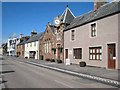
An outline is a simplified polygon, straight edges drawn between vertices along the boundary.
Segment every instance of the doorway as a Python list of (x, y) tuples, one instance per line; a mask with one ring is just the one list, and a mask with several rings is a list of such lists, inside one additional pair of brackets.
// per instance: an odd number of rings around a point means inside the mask
[(65, 59), (68, 59), (68, 49), (65, 49)]
[(116, 65), (116, 45), (114, 44), (108, 44), (108, 68), (111, 69), (115, 69)]

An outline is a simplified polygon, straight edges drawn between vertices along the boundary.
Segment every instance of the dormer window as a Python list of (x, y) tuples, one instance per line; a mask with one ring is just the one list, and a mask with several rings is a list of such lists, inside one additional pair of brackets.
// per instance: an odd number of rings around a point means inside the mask
[(92, 24), (91, 25), (91, 37), (95, 37), (96, 35), (96, 23)]

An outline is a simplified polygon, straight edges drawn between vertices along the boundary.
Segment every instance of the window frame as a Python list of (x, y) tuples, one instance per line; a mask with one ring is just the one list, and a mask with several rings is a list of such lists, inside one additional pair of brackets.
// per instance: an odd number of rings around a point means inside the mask
[(91, 37), (96, 37), (97, 35), (97, 24), (95, 23), (93, 23), (90, 25), (91, 29), (90, 27), (91, 31)]
[[(73, 48), (73, 59), (82, 59), (82, 48)], [(79, 52), (79, 50), (80, 50), (80, 51)]]
[[(101, 46), (99, 47), (89, 47), (89, 60), (102, 61), (102, 47)], [(92, 55), (92, 59), (91, 57)], [(97, 52), (97, 50), (98, 50), (98, 51)], [(92, 51), (92, 52), (91, 53), (91, 51)], [(95, 57), (95, 58), (94, 59), (94, 57)], [(99, 58), (98, 59), (98, 57), (99, 57)]]

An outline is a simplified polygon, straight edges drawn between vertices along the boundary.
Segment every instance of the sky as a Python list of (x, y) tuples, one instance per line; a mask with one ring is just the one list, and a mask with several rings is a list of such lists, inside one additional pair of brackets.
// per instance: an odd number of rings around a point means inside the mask
[(31, 31), (35, 30), (39, 33), (45, 31), (45, 28), (48, 22), (50, 22), (52, 25), (53, 23), (54, 18), (58, 16), (58, 15), (62, 15), (67, 5), (69, 5), (68, 6), (75, 16), (79, 16), (92, 10), (93, 10), (93, 2), (3, 2), (2, 5), (2, 36), (3, 42), (6, 42), (8, 38), (8, 37), (15, 36), (19, 37), (20, 32), (21, 33), (25, 36), (26, 35), (30, 35)]

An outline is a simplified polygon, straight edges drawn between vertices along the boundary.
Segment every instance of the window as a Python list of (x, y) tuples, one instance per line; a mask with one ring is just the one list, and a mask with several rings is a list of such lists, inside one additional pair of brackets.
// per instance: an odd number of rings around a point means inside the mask
[(96, 23), (92, 24), (91, 25), (91, 37), (95, 37), (96, 35)]
[(36, 46), (36, 42), (34, 42), (34, 46)]
[(30, 47), (32, 47), (32, 41), (30, 44)]
[(73, 34), (75, 34), (75, 30), (72, 30), (71, 33), (71, 40), (74, 40), (75, 39), (75, 35)]
[(45, 49), (45, 53), (51, 53), (51, 44), (50, 39), (46, 39), (48, 40), (45, 40), (45, 46), (44, 44)]
[(45, 52), (46, 54), (46, 39), (45, 41), (45, 47), (44, 45)]
[(82, 59), (82, 48), (74, 48), (73, 51), (73, 58), (76, 59)]
[(51, 53), (51, 42), (49, 40), (49, 53)]
[(89, 59), (92, 60), (102, 60), (102, 48), (100, 47), (90, 47), (89, 50)]

